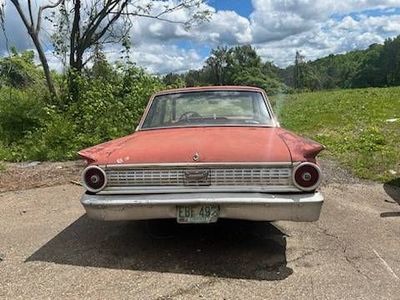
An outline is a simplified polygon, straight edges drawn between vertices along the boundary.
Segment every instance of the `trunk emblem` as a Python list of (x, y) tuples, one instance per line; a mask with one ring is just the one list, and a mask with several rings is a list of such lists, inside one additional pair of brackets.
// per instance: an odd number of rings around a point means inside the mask
[(186, 170), (184, 171), (185, 179), (184, 184), (187, 186), (206, 186), (211, 184), (210, 171), (208, 170)]
[(197, 161), (201, 158), (200, 157), (199, 153), (196, 152), (193, 156), (193, 158), (192, 156), (193, 161)]

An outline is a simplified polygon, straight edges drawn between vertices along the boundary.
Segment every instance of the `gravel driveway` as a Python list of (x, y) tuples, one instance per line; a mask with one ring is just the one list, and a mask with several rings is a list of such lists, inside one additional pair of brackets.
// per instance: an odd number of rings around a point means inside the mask
[(0, 194), (0, 298), (83, 298), (187, 299), (400, 299), (400, 189), (380, 184), (357, 180), (331, 162), (323, 161), (326, 177), (322, 190), (326, 198), (320, 220), (314, 223), (262, 222), (223, 221), (213, 225), (193, 226), (179, 226), (170, 221), (104, 223), (88, 219), (79, 203), (82, 187), (70, 183), (71, 176), (64, 176), (62, 180), (52, 180), (50, 186), (14, 191), (5, 191)]

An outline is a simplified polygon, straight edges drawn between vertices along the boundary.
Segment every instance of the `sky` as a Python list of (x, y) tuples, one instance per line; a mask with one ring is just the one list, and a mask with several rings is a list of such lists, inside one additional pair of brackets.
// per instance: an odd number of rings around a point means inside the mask
[[(192, 26), (191, 30), (186, 30), (182, 25), (142, 18), (132, 20), (134, 26), (131, 31), (132, 43), (131, 59), (150, 73), (163, 74), (170, 72), (184, 72), (190, 69), (199, 69), (210, 54), (210, 50), (218, 46), (231, 46), (249, 44), (253, 46), (264, 61), (270, 61), (281, 67), (285, 67), (293, 63), (296, 51), (300, 51), (308, 61), (332, 54), (338, 54), (357, 49), (364, 49), (374, 43), (383, 43), (385, 39), (400, 35), (400, 0), (287, 0), (207, 0), (203, 8), (212, 11), (210, 21)], [(26, 32), (9, 0), (0, 0), (6, 2), (6, 30), (10, 45), (14, 45), (20, 50), (33, 48)], [(50, 64), (53, 69), (61, 70), (61, 63), (52, 53), (52, 47), (48, 40), (48, 33), (52, 31), (50, 22), (43, 22), (44, 29), (42, 38), (45, 42)], [(111, 61), (120, 57), (120, 45), (108, 45), (105, 49), (106, 54)], [(171, 20), (185, 20), (191, 12), (180, 10), (168, 16)], [(7, 54), (4, 36), (0, 31), (0, 54)], [(154, 1), (154, 10), (161, 9), (162, 1)], [(38, 4), (49, 2), (46, 0), (36, 0)], [(179, 0), (166, 0), (171, 3)]]

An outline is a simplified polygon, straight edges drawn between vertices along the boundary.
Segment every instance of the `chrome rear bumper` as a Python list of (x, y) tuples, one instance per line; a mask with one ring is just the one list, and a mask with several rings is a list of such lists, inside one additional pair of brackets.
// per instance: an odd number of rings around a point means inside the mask
[(196, 193), (174, 194), (148, 194), (142, 195), (138, 194), (124, 195), (94, 194), (96, 195), (84, 194), (80, 200), (90, 218), (102, 220), (136, 220), (155, 219), (176, 218), (176, 206), (181, 205), (212, 204), (218, 204), (220, 208), (219, 218), (238, 219), (260, 221), (270, 221), (285, 220), (303, 222), (309, 222), (318, 220), (323, 202), (323, 196), (318, 192), (313, 193), (298, 193), (286, 194), (254, 193)]

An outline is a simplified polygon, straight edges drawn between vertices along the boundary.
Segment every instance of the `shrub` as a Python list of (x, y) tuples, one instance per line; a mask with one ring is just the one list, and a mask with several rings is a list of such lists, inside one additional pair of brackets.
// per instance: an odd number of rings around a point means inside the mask
[(38, 86), (34, 89), (20, 89), (8, 88), (0, 90), (0, 160), (20, 161), (25, 160), (56, 160), (75, 159), (77, 150), (108, 140), (131, 133), (137, 125), (151, 94), (164, 87), (160, 80), (153, 76), (145, 74), (142, 70), (132, 66), (123, 66), (109, 70), (113, 76), (95, 76), (91, 73), (73, 77), (79, 96), (76, 100), (70, 97), (69, 90), (66, 86), (67, 82), (62, 76), (57, 76), (57, 83), (64, 88), (59, 90), (61, 95), (60, 100), (55, 106), (50, 105), (51, 101), (43, 90)]
[(23, 145), (25, 159), (26, 158), (37, 160), (59, 160), (72, 159), (76, 157), (76, 151), (79, 146), (76, 129), (76, 125), (71, 120), (60, 114), (53, 114), (47, 122), (42, 128), (27, 138)]
[[(79, 80), (79, 101), (69, 106), (67, 113), (77, 126), (77, 130), (81, 135), (82, 146), (88, 146), (93, 144), (125, 135), (134, 131), (135, 126), (137, 125), (144, 110), (150, 95), (163, 87), (160, 81), (154, 77), (145, 74), (142, 70), (132, 67), (125, 70), (120, 70), (117, 77), (112, 82), (99, 79), (89, 79), (82, 76)], [(83, 138), (87, 136), (88, 142)]]
[(39, 82), (42, 78), (42, 74), (39, 68), (35, 65), (34, 60), (34, 51), (25, 51), (19, 54), (14, 47), (11, 50), (11, 55), (8, 57), (0, 58), (0, 86), (7, 86), (17, 88), (24, 88), (32, 85), (36, 82)]
[(35, 90), (18, 90), (11, 88), (4, 88), (0, 90), (0, 140), (2, 140), (4, 144), (11, 144), (17, 142), (25, 137), (29, 133), (34, 131), (41, 126), (41, 120), (45, 117), (45, 113), (43, 99), (43, 92)]

